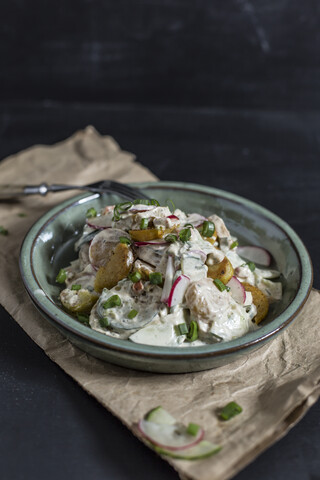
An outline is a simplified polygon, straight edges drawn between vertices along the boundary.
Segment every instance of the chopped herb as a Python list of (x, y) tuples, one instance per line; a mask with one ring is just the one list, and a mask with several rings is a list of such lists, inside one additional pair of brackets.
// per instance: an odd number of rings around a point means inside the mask
[(112, 295), (112, 296), (108, 298), (106, 302), (104, 302), (102, 306), (103, 306), (104, 309), (112, 308), (117, 306), (121, 306), (122, 304), (121, 300), (119, 296), (120, 295)]
[(4, 227), (0, 225), (0, 234), (6, 236), (7, 236), (9, 232), (8, 231), (8, 230), (4, 228)]
[(252, 272), (254, 271), (256, 267), (254, 263), (250, 261), (251, 262), (247, 262), (247, 264), (249, 268)]
[[(166, 203), (168, 207), (172, 213), (175, 211), (175, 206), (174, 202), (170, 199), (168, 199), (167, 198)], [(169, 204), (171, 205), (168, 205)]]
[(222, 409), (219, 415), (221, 419), (225, 421), (229, 420), (242, 412), (242, 407), (235, 402), (230, 402)]
[(56, 278), (56, 282), (61, 284), (64, 283), (67, 277), (67, 273), (65, 269), (61, 268)]
[(234, 249), (234, 248), (238, 247), (239, 244), (238, 241), (235, 241), (231, 244), (230, 249)]
[(181, 230), (179, 234), (179, 237), (181, 241), (185, 243), (186, 242), (190, 239), (191, 235), (191, 231), (190, 228), (186, 228), (182, 230)]
[(82, 314), (78, 313), (77, 316), (78, 321), (81, 323), (86, 324), (84, 325), (89, 325), (89, 316), (85, 314)]
[(133, 309), (128, 313), (128, 318), (131, 319), (135, 318), (137, 316), (138, 312), (137, 310)]
[(196, 436), (200, 428), (201, 427), (197, 424), (193, 423), (189, 423), (187, 427), (187, 433), (193, 436)]
[(74, 284), (71, 286), (71, 290), (73, 290), (77, 291), (81, 289), (81, 285), (79, 284)]
[(188, 223), (183, 226), (186, 228), (195, 228), (193, 224), (189, 223)]
[(149, 274), (149, 279), (151, 284), (160, 285), (162, 285), (163, 282), (162, 275), (160, 272), (153, 272)]
[(95, 208), (91, 207), (93, 208), (89, 208), (86, 213), (86, 218), (90, 218), (98, 216), (97, 215), (97, 210), (96, 212)]
[(166, 235), (164, 239), (165, 239), (165, 241), (169, 243), (173, 243), (177, 241), (177, 235), (173, 234), (170, 234)]
[(115, 221), (119, 221), (121, 217), (121, 213), (122, 214), (131, 208), (133, 204), (132, 202), (124, 202), (122, 203), (116, 204), (114, 208), (114, 212), (112, 220)]
[(140, 224), (140, 229), (143, 230), (147, 229), (148, 228), (149, 220), (146, 218), (142, 218)]
[(133, 273), (129, 275), (129, 279), (134, 283), (137, 283), (140, 279), (141, 281), (142, 276), (140, 272), (138, 271), (137, 271), (133, 272)]
[(100, 326), (103, 328), (108, 328), (109, 324), (109, 323), (108, 319), (104, 317), (100, 317), (99, 320)]
[(177, 335), (184, 335), (188, 333), (188, 327), (186, 323), (183, 323), (176, 325), (175, 328)]
[(130, 239), (126, 237), (122, 236), (120, 236), (119, 239), (120, 243), (130, 245), (131, 243)]
[(187, 334), (187, 341), (191, 342), (195, 341), (198, 337), (198, 325), (196, 321), (191, 321), (188, 333)]
[(160, 206), (160, 203), (155, 199), (151, 199), (150, 202), (151, 205)]
[(203, 223), (201, 235), (205, 237), (212, 237), (215, 231), (215, 226), (213, 222), (205, 220)]
[(213, 279), (214, 283), (221, 292), (225, 290), (227, 290), (227, 288), (224, 284), (220, 279)]

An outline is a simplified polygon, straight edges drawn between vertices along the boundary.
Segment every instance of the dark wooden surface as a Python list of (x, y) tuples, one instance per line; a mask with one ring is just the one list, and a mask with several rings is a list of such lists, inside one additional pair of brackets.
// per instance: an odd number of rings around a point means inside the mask
[[(311, 255), (315, 271), (315, 287), (320, 288), (319, 272), (320, 216), (319, 196), (320, 176), (319, 158), (320, 148), (320, 32), (319, 28), (320, 6), (318, 1), (203, 0), (196, 2), (189, 0), (93, 1), (87, 0), (67, 1), (16, 0), (0, 4), (0, 158), (37, 143), (50, 144), (65, 138), (80, 128), (92, 123), (101, 133), (113, 135), (123, 148), (136, 153), (139, 160), (162, 179), (190, 181), (209, 185), (237, 193), (265, 206), (287, 221), (302, 238)], [(85, 478), (97, 480), (177, 479), (177, 474), (164, 462), (133, 437), (120, 423), (49, 360), (0, 306), (0, 478), (7, 480), (74, 479)], [(318, 402), (294, 429), (239, 474), (236, 479), (283, 480), (320, 479), (320, 408)]]

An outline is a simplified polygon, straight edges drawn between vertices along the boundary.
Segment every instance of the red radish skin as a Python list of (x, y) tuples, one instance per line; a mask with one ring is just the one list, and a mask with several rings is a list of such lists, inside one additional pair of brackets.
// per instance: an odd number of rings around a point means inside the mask
[(241, 282), (234, 276), (228, 281), (227, 285), (230, 289), (231, 294), (233, 299), (238, 303), (242, 305), (244, 305), (244, 304), (246, 300), (246, 292)]
[(185, 445), (177, 447), (169, 446), (160, 443), (156, 441), (145, 433), (143, 426), (145, 420), (141, 419), (138, 424), (138, 429), (142, 436), (148, 440), (153, 444), (159, 447), (161, 447), (171, 451), (181, 451), (192, 447), (196, 445), (202, 441), (204, 436), (204, 432), (203, 428), (200, 428), (195, 440)]
[(180, 275), (175, 281), (171, 289), (168, 300), (168, 306), (171, 307), (177, 305), (183, 301), (183, 298), (186, 290), (190, 282), (190, 278), (185, 275)]
[(272, 259), (270, 252), (262, 247), (254, 246), (238, 246), (237, 248), (237, 252), (239, 256), (258, 264), (262, 266), (270, 266)]
[(98, 226), (88, 221), (86, 221), (86, 224), (91, 228), (98, 230), (105, 230), (103, 229), (113, 228), (110, 226)]
[(169, 215), (167, 218), (174, 220), (180, 220), (178, 219), (180, 218), (175, 215)]

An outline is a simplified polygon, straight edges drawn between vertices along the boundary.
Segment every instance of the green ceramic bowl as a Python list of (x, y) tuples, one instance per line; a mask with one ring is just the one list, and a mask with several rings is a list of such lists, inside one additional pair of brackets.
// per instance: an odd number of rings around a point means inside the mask
[(73, 246), (81, 231), (87, 209), (93, 206), (98, 210), (105, 205), (120, 202), (120, 198), (113, 194), (83, 194), (66, 201), (51, 210), (38, 220), (28, 233), (22, 246), (20, 258), (20, 269), (25, 286), (33, 302), (42, 315), (73, 343), (88, 353), (103, 360), (122, 366), (146, 371), (176, 373), (198, 371), (212, 368), (232, 362), (240, 355), (247, 355), (274, 337), (293, 320), (308, 298), (312, 285), (312, 266), (307, 250), (297, 235), (283, 220), (257, 204), (235, 195), (217, 189), (191, 184), (171, 182), (135, 184), (149, 196), (163, 202), (171, 198), (177, 208), (191, 212), (198, 212), (208, 216), (214, 212), (223, 217), (229, 229), (239, 240), (241, 244), (260, 245), (269, 250), (274, 258), (275, 266), (281, 271), (284, 291), (282, 300), (272, 305), (268, 316), (262, 323), (259, 329), (233, 341), (219, 344), (185, 348), (157, 347), (136, 344), (126, 340), (115, 339), (92, 330), (81, 324), (62, 309), (59, 300), (60, 286), (55, 283), (57, 272), (75, 258)]

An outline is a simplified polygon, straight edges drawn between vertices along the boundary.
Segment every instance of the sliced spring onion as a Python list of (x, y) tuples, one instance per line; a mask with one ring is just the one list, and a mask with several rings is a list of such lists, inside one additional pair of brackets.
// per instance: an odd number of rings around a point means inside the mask
[(175, 206), (174, 202), (170, 199), (168, 199), (167, 198), (166, 203), (168, 207), (172, 213), (175, 211)]
[(140, 229), (143, 230), (148, 228), (148, 224), (149, 222), (147, 218), (142, 218), (140, 224)]
[(128, 313), (128, 318), (131, 319), (135, 318), (137, 316), (138, 312), (137, 310), (133, 309)]
[(222, 409), (219, 415), (221, 419), (225, 421), (229, 420), (242, 412), (242, 407), (235, 402), (230, 402)]
[(122, 302), (121, 301), (121, 297), (120, 299), (119, 295), (111, 295), (113, 296), (109, 297), (107, 301), (102, 304), (104, 305), (102, 305), (104, 309), (112, 308), (117, 306), (121, 306)]
[(188, 333), (187, 334), (187, 341), (191, 342), (195, 341), (198, 337), (198, 325), (196, 321), (191, 321)]
[(71, 290), (77, 291), (81, 289), (81, 285), (79, 284), (74, 284), (71, 286)]
[(162, 285), (163, 281), (162, 274), (159, 272), (153, 272), (149, 274), (149, 279), (151, 284), (160, 285)]
[(169, 234), (165, 236), (164, 240), (169, 243), (173, 243), (177, 241), (177, 235), (173, 234)]
[(213, 279), (214, 283), (221, 292), (225, 290), (228, 290), (229, 287), (226, 287), (223, 282), (219, 279)]
[(78, 321), (81, 323), (86, 324), (84, 325), (89, 325), (89, 315), (83, 314), (78, 313), (77, 316)]
[(199, 430), (201, 427), (197, 424), (190, 422), (187, 427), (187, 433), (193, 436), (195, 436), (197, 435)]
[(109, 322), (107, 318), (103, 317), (100, 317), (99, 320), (100, 326), (103, 328), (107, 328), (109, 326)]
[(133, 203), (131, 202), (124, 202), (122, 203), (116, 204), (114, 208), (113, 221), (119, 221), (121, 217), (121, 214), (128, 210), (132, 207)]
[(122, 236), (120, 236), (119, 239), (120, 243), (130, 245), (131, 243), (130, 239), (126, 237)]
[(186, 323), (183, 323), (176, 325), (175, 328), (177, 335), (184, 335), (188, 333), (188, 327)]
[(179, 237), (181, 241), (185, 243), (186, 242), (190, 239), (191, 235), (191, 230), (190, 228), (186, 228), (182, 230), (181, 230), (179, 234)]
[(138, 271), (137, 271), (133, 272), (133, 273), (129, 275), (129, 279), (134, 283), (137, 283), (140, 279), (141, 281), (142, 276), (140, 272)]
[(160, 206), (160, 203), (155, 199), (151, 199), (150, 202), (151, 205)]
[(5, 236), (9, 234), (7, 233), (9, 233), (7, 229), (6, 229), (2, 226), (0, 224), (0, 234)]
[(212, 237), (215, 231), (215, 226), (213, 222), (206, 220), (203, 223), (201, 235), (205, 237)]
[(186, 228), (195, 228), (193, 224), (189, 223), (188, 223), (183, 226)]
[(254, 263), (255, 262), (250, 261), (248, 262), (247, 263), (247, 264), (249, 268), (252, 272), (254, 271), (256, 267)]
[(239, 245), (238, 241), (235, 241), (231, 244), (230, 249), (234, 249), (235, 248)]
[(86, 218), (90, 218), (95, 217), (97, 216), (97, 212), (95, 208), (91, 207), (93, 208), (89, 208), (86, 213)]
[(64, 283), (67, 277), (67, 273), (65, 269), (61, 268), (56, 278), (56, 282), (61, 284)]

